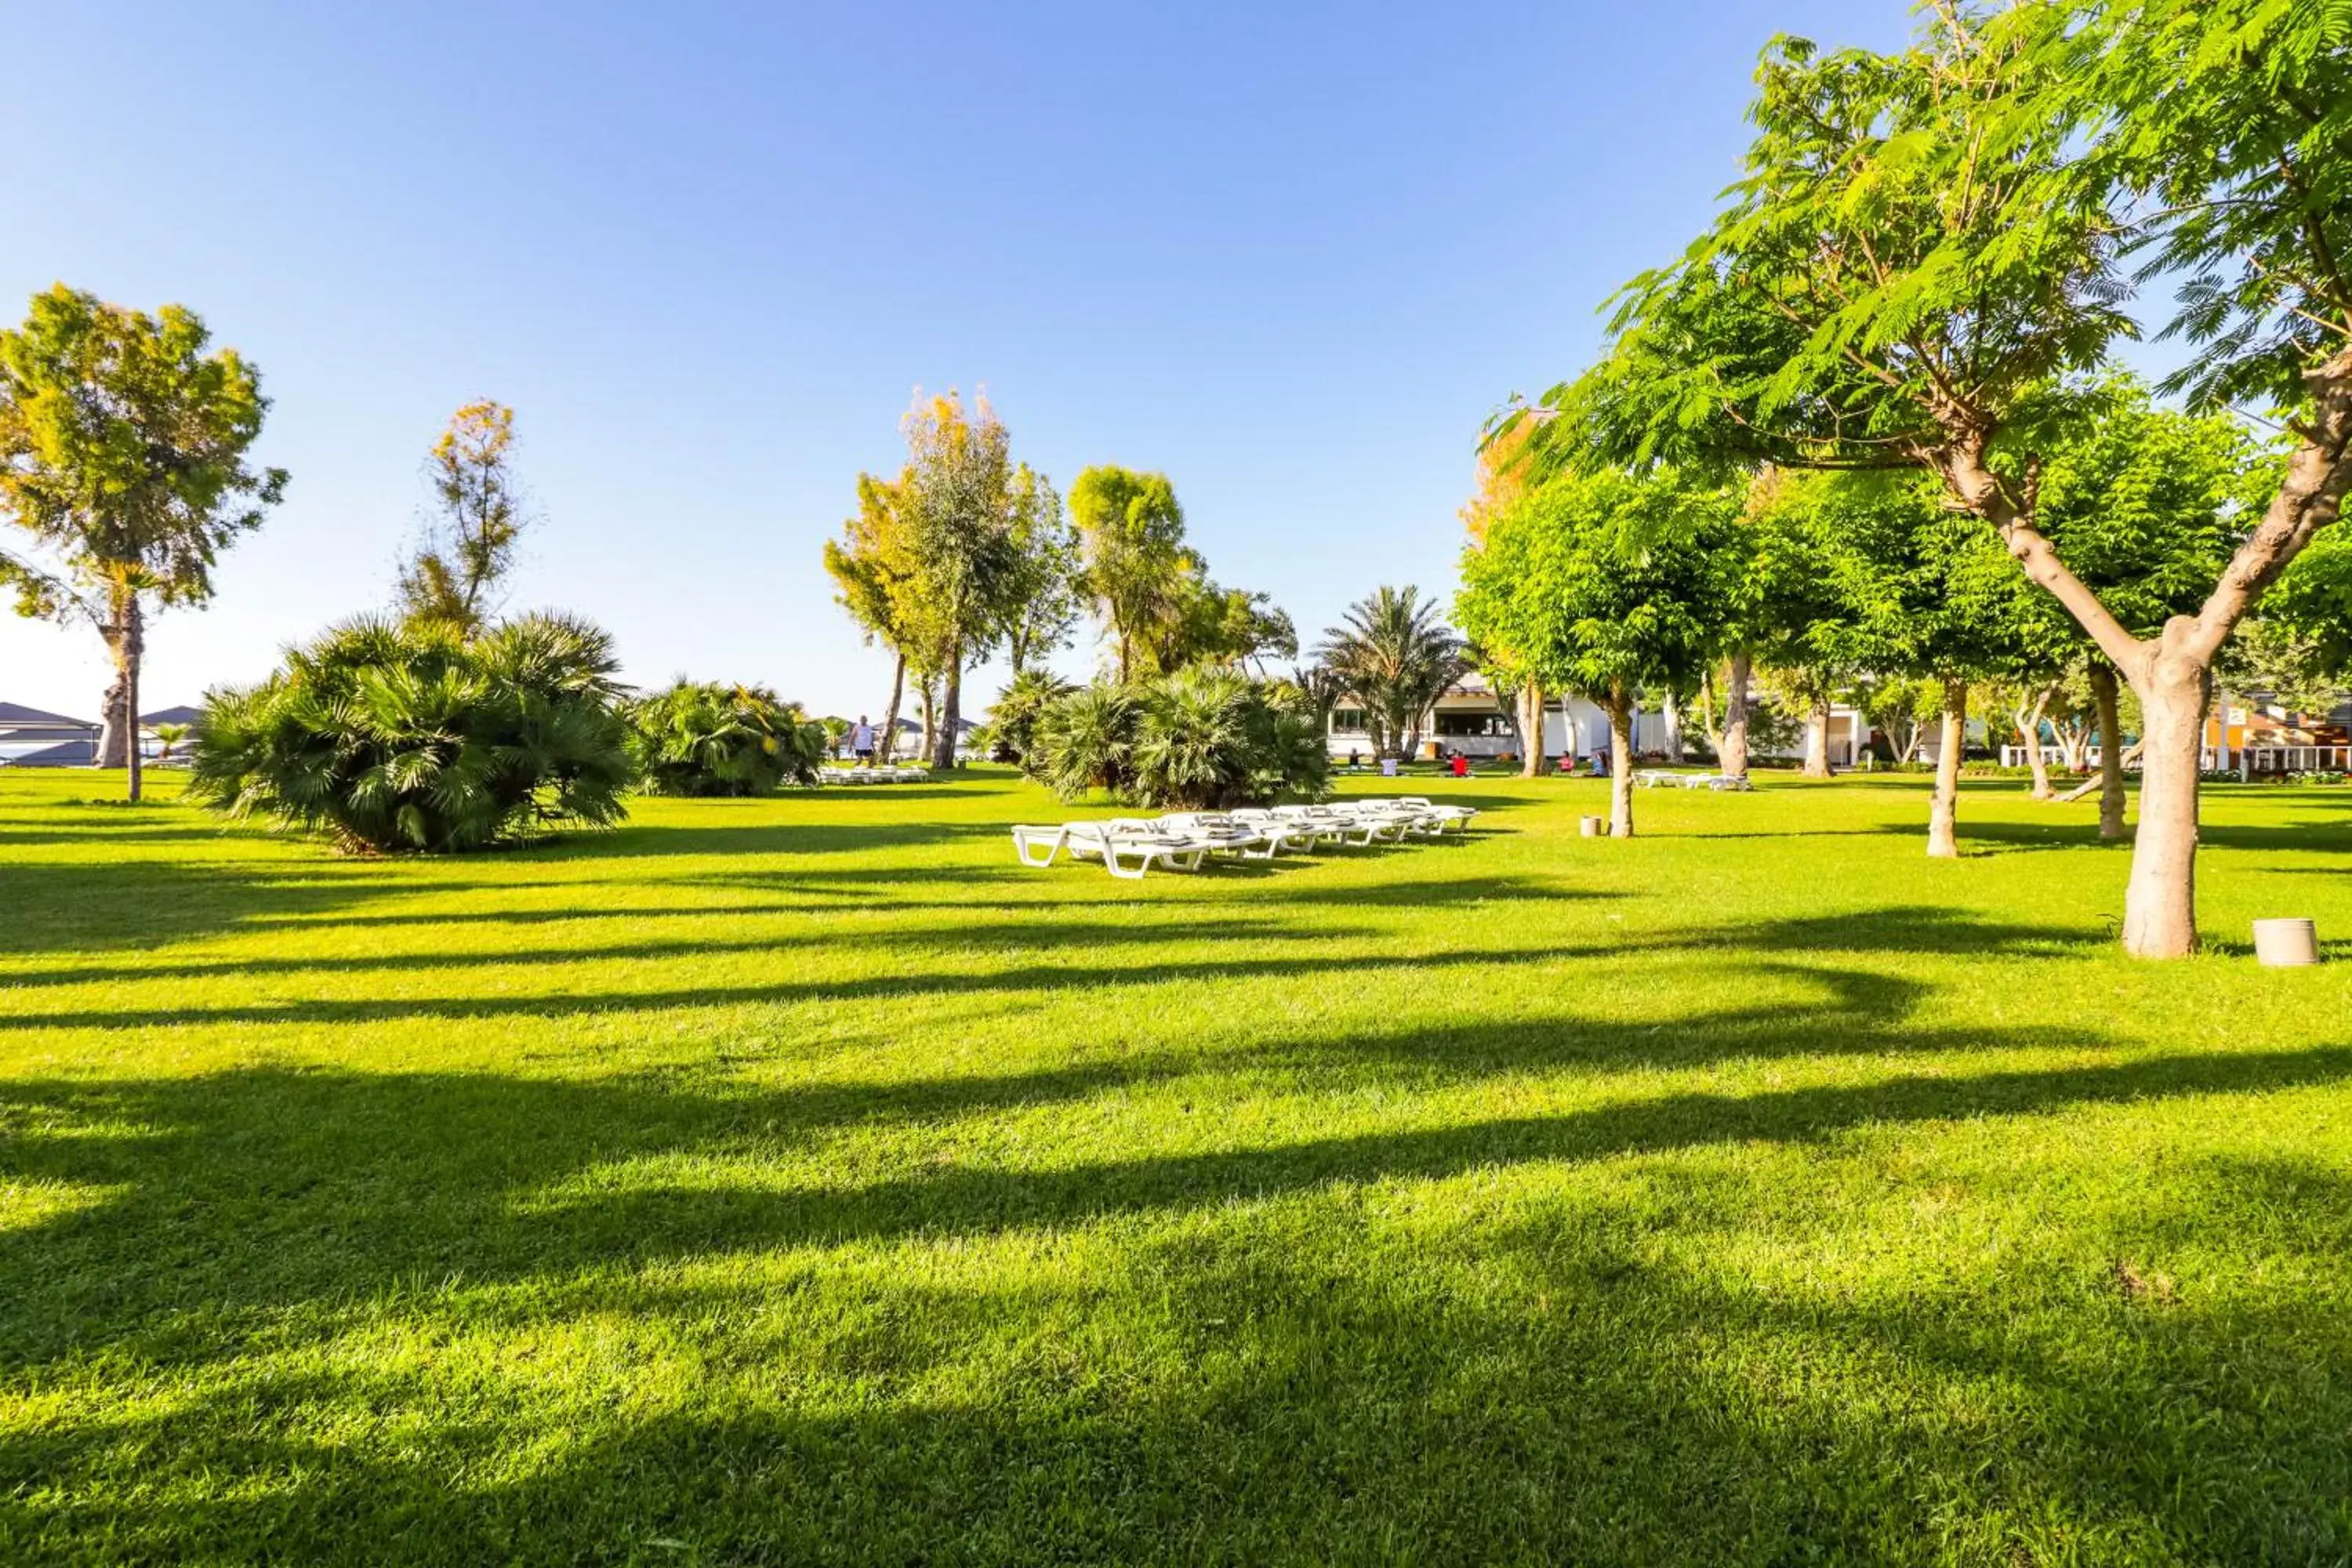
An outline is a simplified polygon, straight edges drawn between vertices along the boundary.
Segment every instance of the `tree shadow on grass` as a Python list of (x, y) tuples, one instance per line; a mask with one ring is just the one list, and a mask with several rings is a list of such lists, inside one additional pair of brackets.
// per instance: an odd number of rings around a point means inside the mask
[(944, 845), (1005, 834), (1005, 826), (991, 822), (960, 822), (926, 818), (900, 822), (772, 821), (734, 825), (672, 824), (623, 826), (604, 834), (568, 838), (550, 852), (550, 858), (580, 860), (706, 856), (859, 854)]
[(0, 955), (57, 951), (104, 951), (152, 947), (233, 929), (257, 917), (296, 919), (337, 913), (392, 890), (363, 872), (320, 875), (284, 865), (158, 858), (63, 862), (0, 860)]
[[(1371, 1202), (1367, 1185), (1762, 1142), (1800, 1149), (1860, 1129), (2345, 1082), (2352, 1050), (2334, 1046), (1731, 1095), (1681, 1093), (1547, 1117), (1028, 1171), (945, 1168), (828, 1190), (542, 1193), (588, 1165), (689, 1144), (741, 1152), (834, 1122), (949, 1116), (1118, 1090), (1117, 1068), (768, 1096), (610, 1085), (251, 1071), (189, 1081), (14, 1086), (11, 1126), (35, 1175), (102, 1185), (96, 1205), (0, 1237), (0, 1377), (55, 1365), (45, 1415), (0, 1437), (0, 1530), (31, 1558), (79, 1542), (130, 1559), (271, 1556), (310, 1563), (547, 1561), (1471, 1561), (2328, 1560), (2352, 1542), (2341, 1502), (2352, 1343), (2303, 1295), (2144, 1300), (2070, 1277), (1928, 1275), (1918, 1293), (1885, 1300), (1696, 1268), (1672, 1240), (1757, 1224), (1748, 1181), (1686, 1182), (1647, 1162), (1612, 1186), (1552, 1188), (1454, 1231), (1395, 1232), (1424, 1210)], [(1087, 1226), (1122, 1216), (1189, 1221), (1122, 1231), (1109, 1267), (976, 1288), (915, 1265), (888, 1276), (809, 1260), (775, 1284), (696, 1282), (644, 1262)], [(623, 1378), (643, 1358), (695, 1354), (690, 1381), (651, 1378), (641, 1398), (548, 1404), (525, 1359), (442, 1374), (432, 1359), (286, 1361), (306, 1335), (331, 1342), (363, 1305), (442, 1342), (594, 1321)], [(2210, 1203), (2158, 1216), (2151, 1232), (2238, 1257), (2293, 1248), (2318, 1265), (2347, 1214), (2340, 1173), (2233, 1185), (2221, 1171)], [(211, 1363), (178, 1397), (116, 1416), (97, 1394)], [(528, 1287), (468, 1309), (496, 1281)]]
[[(1306, 932), (1266, 917), (1224, 916), (1211, 920), (1154, 920), (1108, 929), (1099, 921), (1026, 918), (1006, 922), (897, 925), (873, 930), (842, 930), (836, 924), (749, 938), (629, 940), (555, 946), (516, 944), (483, 951), (376, 952), (346, 956), (244, 957), (110, 966), (84, 962), (49, 970), (16, 970), (0, 976), (0, 983), (13, 988), (94, 984), (173, 983), (221, 977), (452, 972), (515, 966), (536, 968), (622, 962), (636, 963), (866, 948), (910, 952), (940, 950), (989, 953), (1177, 942), (1355, 940), (1379, 935), (1371, 927), (1331, 925)], [(729, 905), (708, 913), (740, 914)]]

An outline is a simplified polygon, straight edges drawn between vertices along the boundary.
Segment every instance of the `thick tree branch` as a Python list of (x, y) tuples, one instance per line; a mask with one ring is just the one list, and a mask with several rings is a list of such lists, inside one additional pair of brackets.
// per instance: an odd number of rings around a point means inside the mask
[(2010, 552), (2032, 579), (2051, 593), (2093, 638), (2104, 653), (2121, 668), (2133, 668), (2144, 645), (2118, 622), (2095, 592), (2065, 566), (2048, 540), (2010, 494), (2004, 482), (1985, 464), (1982, 439), (1969, 437), (1951, 443), (1937, 453), (1937, 464), (1956, 497), (1971, 510), (1997, 527)]
[(2346, 349), (2306, 375), (2314, 404), (2311, 418), (2295, 425), (2301, 444), (2291, 458), (2286, 478), (2258, 526), (2241, 545), (2197, 616), (2189, 650), (2210, 661), (2251, 606), (2321, 529), (2337, 521), (2347, 487), (2352, 487), (2352, 349)]

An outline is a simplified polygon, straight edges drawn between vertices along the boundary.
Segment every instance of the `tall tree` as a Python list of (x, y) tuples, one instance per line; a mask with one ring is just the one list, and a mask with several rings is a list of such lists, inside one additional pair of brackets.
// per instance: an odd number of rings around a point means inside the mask
[(518, 542), (530, 518), (513, 470), (513, 409), (483, 398), (458, 408), (427, 456), (425, 472), (436, 509), (425, 518), (422, 540), (398, 574), (396, 592), (402, 617), (417, 625), (446, 626), (467, 637), (481, 634), (501, 605), (501, 590), (513, 567)]
[(147, 596), (167, 605), (202, 604), (213, 594), (212, 570), (220, 551), (254, 527), (283, 495), (286, 471), (247, 465), (268, 408), (256, 371), (233, 350), (208, 352), (210, 337), (201, 319), (183, 307), (167, 306), (152, 317), (59, 285), (34, 297), (24, 324), (0, 332), (0, 513), (31, 537), (31, 554), (0, 552), (0, 582), (14, 586), (22, 615), (93, 624), (107, 644), (116, 668), (98, 761), (127, 766), (129, 798), (141, 797), (140, 694)]
[(1050, 480), (1024, 464), (1016, 467), (1011, 479), (1012, 533), (1002, 599), (1001, 635), (1013, 675), (1018, 678), (1034, 661), (1066, 647), (1083, 609), (1081, 548), (1061, 498)]
[(909, 597), (913, 565), (908, 522), (909, 481), (905, 475), (894, 482), (861, 473), (857, 480), (858, 512), (845, 523), (842, 539), (824, 544), (824, 565), (835, 583), (837, 601), (860, 626), (869, 645), (878, 643), (891, 651), (893, 673), (884, 720), (877, 736), (877, 762), (887, 764), (895, 750), (912, 636), (900, 609)]
[(944, 396), (919, 400), (903, 423), (911, 456), (906, 477), (912, 567), (902, 618), (926, 656), (917, 662), (938, 678), (936, 710), (928, 703), (933, 767), (953, 767), (961, 729), (961, 679), (964, 665), (1003, 630), (1010, 597), (1022, 586), (1017, 534), (1024, 510), (1041, 504), (1034, 481), (1017, 487), (1008, 430), (982, 395), (969, 415), (952, 390)]
[[(1984, 14), (1939, 2), (1910, 50), (1821, 55), (1801, 39), (1778, 41), (1759, 68), (1755, 141), (1731, 206), (1676, 265), (1635, 281), (1621, 310), (1612, 353), (1599, 372), (1555, 395), (1578, 409), (1579, 447), (1825, 467), (1914, 467), (1931, 472), (2068, 611), (2131, 683), (2144, 712), (2142, 809), (2122, 932), (2127, 951), (2152, 957), (2192, 952), (2199, 745), (2215, 654), (2263, 591), (2338, 510), (2352, 467), (2352, 283), (2345, 270), (2352, 56), (2337, 7), (2249, 0), (2045, 0)], [(2170, 330), (2204, 346), (2179, 383), (2199, 396), (2273, 400), (2296, 437), (2285, 479), (2194, 616), (2174, 616), (2156, 637), (2135, 637), (2035, 524), (2027, 495), (1996, 458), (2025, 401), (2055, 377), (2093, 366), (2131, 323), (2117, 252), (2130, 239), (2147, 245), (2152, 267), (2187, 279)]]
[(1721, 642), (1720, 551), (1727, 548), (1740, 498), (1735, 489), (1690, 485), (1662, 470), (1641, 475), (1604, 470), (1560, 473), (1491, 521), (1482, 545), (1465, 551), (1457, 611), (1472, 636), (1507, 645), (1546, 687), (1580, 694), (1602, 708), (1612, 726), (1612, 836), (1633, 837), (1633, 714), (1643, 688), (1683, 689), (1694, 682)]
[[(1507, 438), (1483, 444), (1478, 454), (1474, 494), (1459, 513), (1472, 551), (1482, 546), (1490, 525), (1525, 494), (1528, 485), (1527, 447), (1535, 426), (1522, 423)], [(1541, 682), (1507, 647), (1480, 642), (1475, 648), (1475, 660), (1497, 691), (1509, 693), (1521, 742), (1521, 776), (1538, 777), (1543, 761), (1546, 696)], [(1739, 726), (1744, 742), (1744, 714)]]
[(1384, 585), (1348, 608), (1341, 625), (1328, 629), (1316, 655), (1364, 708), (1373, 741), (1381, 754), (1406, 758), (1418, 749), (1420, 718), (1467, 668), (1463, 641), (1440, 618), (1442, 606), (1410, 585), (1401, 590)]
[(1182, 611), (1187, 591), (1200, 575), (1200, 562), (1184, 545), (1184, 521), (1173, 488), (1165, 476), (1104, 465), (1084, 470), (1071, 488), (1068, 503), (1083, 543), (1086, 585), (1114, 643), (1118, 680), (1125, 684), (1138, 674), (1138, 644), (1156, 636)]

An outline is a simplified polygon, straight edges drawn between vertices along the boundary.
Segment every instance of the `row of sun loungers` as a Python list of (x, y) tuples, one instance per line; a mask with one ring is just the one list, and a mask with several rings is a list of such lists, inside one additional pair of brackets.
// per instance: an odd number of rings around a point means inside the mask
[(1643, 786), (1711, 790), (1716, 791), (1746, 791), (1751, 787), (1748, 779), (1710, 773), (1688, 773), (1655, 769), (1637, 771), (1633, 782)]
[(824, 767), (818, 771), (819, 784), (841, 785), (926, 783), (930, 777), (929, 770), (919, 766), (860, 766), (850, 768)]
[(1269, 859), (1288, 849), (1310, 851), (1328, 844), (1368, 845), (1464, 832), (1477, 812), (1473, 807), (1434, 804), (1423, 796), (1171, 815), (1152, 818), (1122, 817), (1054, 825), (1020, 825), (1010, 830), (1022, 864), (1045, 868), (1062, 856), (1100, 861), (1113, 877), (1140, 880), (1153, 867), (1195, 871), (1215, 856)]

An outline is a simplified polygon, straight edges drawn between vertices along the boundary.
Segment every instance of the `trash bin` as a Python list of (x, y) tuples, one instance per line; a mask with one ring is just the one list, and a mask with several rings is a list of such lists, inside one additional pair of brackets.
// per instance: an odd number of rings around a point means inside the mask
[(2308, 919), (2268, 919), (2252, 922), (2256, 955), (2261, 965), (2278, 967), (2315, 965), (2319, 962), (2315, 922)]

